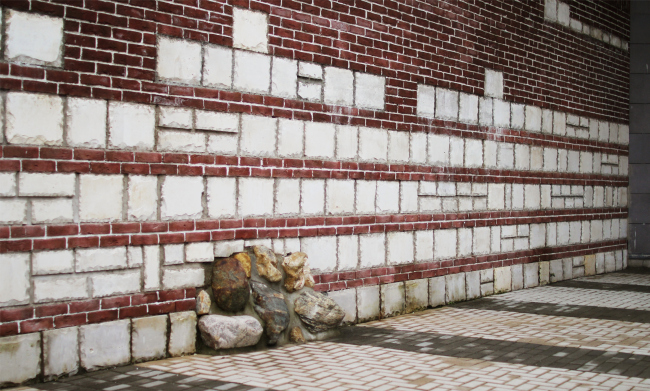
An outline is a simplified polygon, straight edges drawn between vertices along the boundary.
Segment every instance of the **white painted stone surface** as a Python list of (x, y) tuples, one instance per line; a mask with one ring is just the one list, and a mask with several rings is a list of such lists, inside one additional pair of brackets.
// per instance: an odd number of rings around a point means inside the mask
[(472, 228), (459, 228), (457, 231), (458, 242), (458, 246), (457, 257), (466, 257), (471, 255), (472, 253), (473, 240), (472, 239)]
[(185, 262), (214, 262), (214, 245), (210, 242), (197, 242), (195, 243), (187, 243), (185, 246)]
[(193, 219), (201, 217), (203, 212), (202, 197), (204, 190), (203, 177), (166, 176), (162, 182), (161, 191), (161, 219), (166, 220)]
[(489, 69), (485, 69), (485, 80), (484, 95), (490, 97), (501, 99), (503, 98), (503, 92), (504, 86), (503, 77), (503, 73), (501, 72)]
[(79, 367), (78, 332), (78, 327), (69, 327), (59, 329), (43, 331), (43, 374), (45, 378), (65, 375), (74, 374), (78, 371)]
[(10, 172), (6, 173), (0, 173), (0, 197), (12, 197), (16, 195), (17, 190), (16, 173)]
[(192, 152), (199, 152), (197, 153), (205, 152), (206, 148), (206, 135), (201, 133), (194, 133), (183, 131), (170, 131), (158, 130), (157, 151), (169, 151)]
[(254, 93), (265, 94), (269, 94), (270, 83), (271, 57), (261, 54), (237, 50), (234, 54), (234, 69), (233, 88), (237, 90)]
[(489, 98), (479, 97), (479, 125), (486, 126), (493, 126), (493, 99)]
[(385, 77), (356, 72), (355, 75), (355, 106), (362, 108), (379, 110), (383, 110), (384, 106), (385, 92)]
[(421, 84), (418, 84), (417, 95), (417, 105), (416, 109), (417, 115), (425, 117), (434, 118), (435, 110), (435, 87)]
[(445, 229), (441, 230), (434, 230), (434, 259), (441, 259), (452, 258), (456, 256), (457, 234), (455, 229)]
[(297, 69), (297, 61), (281, 57), (273, 57), (272, 62), (271, 87), (271, 94), (275, 96), (292, 99), (296, 97)]
[(131, 358), (130, 351), (130, 342), (131, 320), (120, 320), (110, 322), (81, 326), (79, 329), (79, 346), (81, 366), (85, 369), (90, 371), (110, 366), (124, 364), (129, 362)]
[(412, 263), (414, 260), (414, 239), (413, 232), (390, 232), (386, 234), (387, 245), (386, 243), (387, 251), (387, 256), (388, 264), (396, 265)]
[(277, 119), (266, 117), (246, 115), (242, 115), (242, 120), (240, 147), (241, 152), (245, 155), (258, 156), (274, 156), (276, 151)]
[(544, 15), (545, 19), (546, 19), (552, 22), (557, 22), (557, 0), (545, 0)]
[(337, 250), (338, 260), (338, 270), (344, 271), (345, 270), (353, 270), (357, 269), (359, 261), (359, 253), (358, 236), (354, 235), (346, 235), (342, 236), (338, 236), (338, 246)]
[(446, 282), (445, 276), (435, 277), (429, 278), (429, 306), (434, 307), (440, 306), (446, 303)]
[(379, 318), (380, 314), (380, 288), (378, 284), (374, 286), (364, 286), (357, 288), (357, 306), (358, 322), (365, 322)]
[(163, 36), (158, 36), (157, 45), (157, 57), (156, 72), (159, 79), (166, 81), (176, 82), (194, 85), (198, 85), (201, 81), (202, 49), (201, 44), (197, 42), (188, 40), (171, 38)]
[(346, 106), (352, 106), (354, 101), (354, 73), (350, 70), (333, 67), (324, 67), (324, 87), (323, 92), (324, 102), (328, 104)]
[(122, 219), (123, 195), (123, 191), (124, 183), (122, 175), (99, 175), (85, 174), (79, 176), (80, 189), (79, 204), (79, 217), (81, 221), (114, 221)]
[(466, 300), (470, 300), (481, 297), (481, 290), (480, 271), (472, 271), (464, 273), (465, 277)]
[(510, 265), (505, 267), (499, 267), (494, 269), (494, 293), (500, 293), (507, 292), (511, 291), (512, 287), (512, 275)]
[(302, 188), (300, 205), (301, 207), (301, 212), (304, 214), (319, 215), (324, 213), (325, 197), (325, 180), (302, 180), (301, 188)]
[(464, 93), (461, 92), (459, 98), (459, 121), (464, 123), (477, 124), (479, 117), (479, 98), (477, 95)]
[(27, 303), (29, 299), (30, 279), (29, 281), (30, 267), (30, 255), (27, 253), (6, 253), (0, 255), (0, 307), (5, 306), (23, 304)]
[(316, 237), (305, 237), (300, 239), (301, 243), (301, 251), (308, 254), (310, 268), (322, 272), (330, 272), (336, 270), (337, 250), (337, 240), (336, 236), (318, 236)]
[(141, 246), (127, 246), (127, 263), (129, 268), (139, 267), (143, 265), (144, 260), (143, 257), (143, 251)]
[(399, 182), (395, 181), (377, 181), (377, 189), (376, 208), (378, 213), (395, 213), (399, 212)]
[(302, 157), (304, 150), (304, 122), (295, 120), (280, 119), (278, 123), (278, 131), (277, 152), (280, 157)]
[(92, 297), (105, 297), (109, 296), (122, 295), (139, 292), (141, 289), (141, 272), (138, 270), (129, 270), (125, 271), (110, 273), (99, 273), (91, 275)]
[(232, 71), (233, 61), (232, 63), (233, 51), (231, 48), (210, 45), (206, 45), (203, 49), (204, 50), (203, 61), (202, 86), (229, 89), (232, 87)]
[(447, 120), (456, 121), (458, 120), (459, 104), (459, 92), (454, 90), (439, 88), (436, 88), (436, 98), (435, 102), (436, 108), (436, 118)]
[(464, 151), (465, 155), (464, 159), (465, 163), (465, 167), (483, 167), (483, 144), (481, 140), (465, 139), (465, 146)]
[(520, 290), (524, 288), (524, 278), (523, 265), (519, 264), (515, 265), (510, 266), (511, 270), (512, 278), (511, 282), (512, 284), (512, 290)]
[(31, 333), (27, 334), (4, 337), (0, 338), (0, 367), (3, 369), (0, 372), (0, 385), (12, 383), (18, 384), (36, 378), (41, 372), (41, 340), (40, 333)]
[(158, 206), (158, 178), (155, 176), (143, 176), (131, 175), (128, 180), (128, 219), (133, 221), (154, 220), (157, 218)]
[(301, 61), (299, 64), (298, 72), (298, 76), (311, 79), (322, 80), (323, 78), (323, 69), (321, 65), (314, 63), (307, 62)]
[(143, 247), (143, 286), (145, 291), (158, 290), (160, 287), (160, 275), (161, 255), (160, 246), (154, 245)]
[(58, 250), (54, 251), (44, 251), (34, 252), (32, 255), (32, 275), (42, 275), (66, 273), (70, 273), (74, 271), (74, 252), (71, 250)]
[(89, 292), (87, 277), (83, 275), (58, 275), (54, 276), (33, 277), (33, 294), (35, 303), (41, 303), (46, 302), (88, 298)]
[(296, 215), (300, 213), (300, 198), (301, 194), (300, 189), (300, 179), (289, 179), (281, 178), (276, 181), (276, 186), (274, 214), (277, 215)]
[(315, 82), (300, 80), (298, 83), (298, 97), (301, 99), (317, 102), (321, 102), (322, 92), (322, 82)]
[(183, 129), (192, 129), (194, 120), (193, 121), (194, 110), (180, 107), (166, 106), (158, 106), (158, 126), (165, 127)]
[(186, 312), (169, 313), (170, 329), (170, 336), (168, 344), (168, 352), (170, 356), (175, 357), (196, 353), (196, 340), (197, 316), (195, 311), (188, 311)]
[(75, 193), (75, 174), (61, 174), (39, 173), (20, 172), (18, 175), (19, 191), (17, 195), (31, 197), (72, 197)]
[(542, 129), (542, 109), (535, 106), (527, 105), (525, 108), (525, 130), (536, 132), (540, 132)]
[(385, 265), (386, 261), (385, 252), (385, 234), (381, 233), (373, 234), (359, 235), (359, 243), (360, 261), (359, 266), (363, 269)]
[(208, 134), (207, 151), (210, 153), (224, 155), (235, 155), (237, 154), (239, 138), (235, 135), (226, 133), (226, 134)]
[(168, 317), (167, 315), (161, 315), (157, 316), (150, 316), (142, 318), (132, 319), (131, 351), (132, 359), (137, 362), (164, 358), (166, 353)]
[(0, 199), (0, 222), (6, 224), (18, 224), (26, 222), (27, 201), (20, 199)]
[(11, 144), (56, 145), (63, 145), (63, 99), (55, 95), (39, 94), (19, 92), (9, 92), (6, 98), (6, 108), (5, 129), (6, 141)]
[(233, 47), (264, 53), (268, 53), (268, 16), (262, 12), (233, 7)]
[(352, 180), (344, 180), (328, 179), (326, 182), (326, 213), (335, 215), (342, 214), (349, 214), (354, 212), (354, 194), (355, 182)]
[(388, 160), (392, 162), (403, 162), (405, 163), (409, 161), (409, 142), (410, 140), (409, 133), (402, 131), (388, 131)]
[(107, 129), (107, 102), (103, 100), (68, 97), (66, 108), (66, 141), (69, 146), (77, 147), (104, 148), (106, 145)]
[[(228, 133), (239, 133), (239, 126), (240, 118), (239, 114), (233, 113), (227, 113), (199, 110), (195, 110), (196, 121), (195, 128), (198, 130), (204, 130)], [(262, 116), (257, 118), (263, 118)]]
[(221, 177), (209, 177), (207, 180), (207, 201), (208, 215), (212, 218), (234, 217), (236, 214), (236, 191), (237, 179), (235, 178)]
[(493, 119), (495, 127), (506, 128), (510, 127), (510, 102), (505, 101), (498, 99), (494, 99), (493, 102), (494, 111), (494, 115)]
[(380, 284), (381, 308), (381, 314), (382, 318), (395, 316), (404, 313), (405, 293), (404, 283), (398, 282), (399, 283)]
[(154, 146), (155, 116), (154, 106), (149, 105), (110, 101), (108, 106), (109, 118), (108, 117), (109, 130), (108, 143), (110, 148), (145, 150), (152, 150)]
[(305, 135), (305, 157), (322, 158), (326, 158), (330, 159), (334, 157), (335, 151), (335, 137), (336, 129), (334, 124), (326, 123), (321, 123), (307, 122), (304, 129)]
[(178, 244), (170, 244), (162, 246), (163, 250), (163, 265), (173, 265), (180, 264), (184, 263), (184, 254), (185, 256), (184, 247), (185, 245), (182, 243)]
[(408, 313), (423, 310), (427, 308), (428, 304), (429, 292), (428, 293), (429, 288), (428, 279), (409, 280), (404, 282), (405, 292), (405, 312)]
[(162, 277), (163, 287), (166, 289), (176, 289), (196, 287), (204, 285), (205, 281), (205, 270), (203, 265), (187, 265), (167, 267), (163, 269)]
[(466, 300), (465, 273), (457, 273), (455, 274), (450, 274), (445, 276), (446, 296), (446, 300), (447, 304)]
[(429, 133), (428, 136), (428, 153), (427, 162), (433, 165), (449, 165), (449, 136), (443, 135), (433, 134)]
[(557, 19), (558, 23), (566, 27), (570, 26), (570, 8), (568, 4), (561, 1), (558, 1), (558, 17)]
[(127, 267), (126, 247), (109, 247), (107, 248), (79, 248), (75, 250), (75, 256), (76, 264), (75, 268), (76, 272), (84, 272), (105, 270), (122, 269)]
[(522, 104), (511, 103), (511, 121), (510, 126), (514, 129), (523, 129), (525, 124), (525, 106)]
[(57, 18), (39, 14), (16, 11), (11, 9), (6, 9), (5, 28), (5, 60), (21, 63), (59, 67), (63, 64), (63, 31), (64, 23), (62, 18)]
[(352, 288), (353, 289), (347, 289), (336, 291), (328, 292), (328, 297), (335, 301), (344, 311), (345, 315), (342, 321), (344, 325), (345, 324), (355, 324), (357, 317), (357, 298), (356, 289)]
[(387, 160), (388, 146), (388, 132), (382, 129), (362, 127), (359, 130), (359, 159), (367, 161), (379, 161), (383, 162)]

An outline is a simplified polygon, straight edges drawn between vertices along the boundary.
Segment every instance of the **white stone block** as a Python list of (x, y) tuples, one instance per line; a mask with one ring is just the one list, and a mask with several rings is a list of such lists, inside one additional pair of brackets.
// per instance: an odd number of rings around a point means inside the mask
[(450, 136), (434, 134), (430, 133), (428, 136), (428, 152), (427, 163), (434, 165), (440, 165), (445, 166), (449, 164)]
[(197, 316), (195, 311), (188, 311), (186, 312), (169, 313), (170, 329), (170, 335), (168, 345), (168, 351), (170, 356), (175, 357), (196, 353), (196, 342)]
[(497, 168), (498, 147), (499, 143), (489, 140), (485, 140), (483, 143), (484, 152), (483, 153), (484, 166), (488, 168)]
[(325, 195), (325, 180), (303, 180), (301, 186), (301, 207), (302, 213), (306, 214), (319, 215), (324, 213)]
[(159, 359), (165, 357), (167, 345), (167, 335), (168, 319), (167, 315), (159, 315), (133, 319), (132, 322), (131, 347), (131, 353), (133, 360), (137, 362), (142, 361)]
[(12, 144), (63, 145), (63, 101), (61, 97), (54, 95), (39, 94), (18, 92), (9, 92), (6, 99), (6, 122), (5, 127), (6, 141)]
[(494, 109), (493, 119), (495, 127), (506, 128), (510, 127), (510, 102), (499, 100), (501, 99), (494, 99), (493, 103)]
[(203, 64), (202, 85), (208, 87), (212, 87), (226, 89), (230, 89), (232, 85), (233, 50), (231, 48), (209, 45), (204, 46)]
[(357, 158), (358, 148), (358, 128), (354, 126), (336, 125), (336, 157), (339, 159), (344, 159), (348, 160)]
[(166, 220), (194, 219), (202, 217), (203, 211), (202, 199), (204, 190), (204, 182), (202, 177), (166, 176), (162, 182), (161, 191), (161, 219)]
[(236, 200), (236, 189), (237, 187), (236, 178), (224, 177), (209, 177), (207, 180), (207, 201), (208, 215), (213, 218), (235, 217), (237, 209)]
[(171, 265), (180, 264), (184, 263), (184, 244), (182, 243), (180, 244), (169, 244), (163, 246), (163, 265)]
[(106, 145), (107, 131), (107, 102), (104, 100), (88, 99), (68, 97), (66, 108), (66, 141), (69, 146), (77, 147), (104, 148)]
[(238, 133), (239, 129), (240, 115), (233, 113), (227, 113), (199, 110), (195, 110), (196, 121), (195, 128), (198, 130), (204, 130), (229, 133)]
[(544, 159), (544, 163), (543, 170), (550, 172), (556, 172), (558, 169), (558, 149), (545, 147), (543, 151)]
[(79, 217), (81, 221), (113, 221), (122, 219), (123, 193), (124, 181), (123, 175), (80, 175)]
[(358, 322), (364, 322), (376, 319), (380, 317), (380, 289), (379, 284), (375, 286), (365, 286), (357, 288), (357, 306)]
[(403, 162), (405, 163), (409, 161), (409, 139), (410, 141), (409, 133), (404, 131), (388, 131), (388, 161), (393, 162)]
[(48, 251), (34, 252), (32, 255), (32, 275), (38, 275), (56, 274), (65, 273), (70, 273), (74, 271), (74, 254), (72, 250), (59, 250), (55, 251)]
[(309, 255), (309, 264), (312, 269), (321, 272), (331, 272), (336, 270), (337, 262), (337, 243), (336, 236), (320, 236), (316, 237), (307, 237), (301, 238), (301, 251)]
[(429, 279), (429, 306), (434, 307), (446, 304), (446, 291), (445, 276), (440, 276), (438, 277), (434, 277)]
[(156, 69), (157, 75), (160, 80), (196, 85), (200, 84), (201, 80), (202, 52), (202, 48), (200, 43), (188, 40), (170, 38), (163, 36), (158, 36), (157, 49), (157, 60)]
[(175, 289), (197, 287), (205, 285), (205, 270), (203, 265), (182, 265), (180, 266), (173, 266), (164, 268), (162, 275), (162, 281), (164, 289)]
[(237, 90), (254, 93), (265, 94), (269, 94), (270, 83), (271, 57), (262, 54), (236, 50), (234, 54), (234, 71), (233, 88)]
[(566, 135), (566, 126), (567, 118), (566, 113), (562, 112), (555, 111), (553, 115), (553, 134), (559, 135), (562, 136)]
[(505, 205), (505, 184), (497, 184), (489, 183), (488, 186), (488, 197), (487, 201), (488, 205), (488, 209), (495, 210), (499, 210), (504, 209)]
[(170, 131), (158, 130), (157, 151), (170, 151), (193, 152), (197, 152), (201, 153), (206, 151), (206, 135), (201, 133), (195, 133), (183, 131)]
[(262, 12), (233, 7), (233, 47), (264, 53), (268, 53), (268, 16)]
[(418, 183), (416, 182), (400, 181), (400, 213), (413, 213), (418, 211)]
[(561, 1), (558, 1), (558, 20), (557, 18), (558, 23), (566, 27), (570, 26), (570, 9), (569, 5)]
[(274, 213), (277, 215), (283, 215), (300, 214), (300, 179), (285, 179), (281, 178), (276, 181), (275, 208)]
[(356, 182), (356, 195), (355, 208), (357, 214), (362, 214), (375, 213), (376, 209), (376, 199), (377, 181), (366, 181), (360, 180)]
[(318, 64), (301, 61), (298, 68), (298, 76), (311, 79), (319, 80), (323, 80), (323, 70), (322, 66)]
[(31, 223), (59, 223), (70, 222), (74, 219), (73, 202), (71, 199), (59, 199), (33, 200), (32, 203), (32, 216)]
[(360, 160), (385, 162), (387, 158), (388, 148), (388, 132), (382, 129), (361, 127), (359, 130), (359, 156)]
[(63, 36), (64, 24), (63, 19), (33, 13), (21, 12), (6, 8), (5, 29), (5, 60), (21, 63), (59, 67), (63, 66)]
[(9, 173), (0, 173), (0, 197), (12, 197), (16, 195), (17, 188), (16, 181), (16, 173), (11, 172)]
[(539, 262), (530, 263), (523, 265), (524, 269), (523, 271), (524, 275), (524, 288), (530, 288), (534, 287), (539, 286), (540, 282), (539, 273)]
[(145, 291), (158, 290), (160, 287), (160, 274), (161, 256), (160, 247), (156, 245), (143, 247), (143, 283)]
[(57, 275), (53, 276), (33, 277), (33, 302), (38, 303), (57, 301), (65, 301), (75, 299), (89, 298), (89, 289), (86, 275)]
[(514, 129), (523, 129), (525, 124), (525, 106), (522, 104), (511, 103), (511, 121), (510, 126)]
[(355, 106), (362, 108), (368, 109), (383, 110), (384, 106), (385, 92), (385, 77), (370, 74), (355, 72)]
[(236, 135), (230, 134), (209, 134), (208, 137), (207, 148), (207, 152), (215, 154), (226, 155), (236, 155), (238, 150), (238, 143), (239, 139)]
[(494, 270), (492, 269), (484, 269), (480, 270), (480, 282), (483, 283), (493, 282), (494, 280)]
[(464, 93), (460, 93), (459, 100), (459, 122), (465, 123), (476, 124), (478, 123), (479, 111), (479, 105), (478, 103), (479, 97), (476, 95)]
[(280, 119), (278, 123), (278, 138), (277, 147), (278, 155), (284, 157), (303, 157), (304, 126), (304, 122), (295, 120)]
[(354, 192), (355, 184), (354, 180), (342, 180), (328, 179), (326, 182), (326, 212), (329, 214), (346, 214), (354, 212), (354, 203), (355, 197)]
[(352, 288), (353, 289), (347, 289), (336, 291), (328, 292), (327, 296), (336, 302), (344, 311), (345, 315), (342, 321), (345, 324), (354, 324), (357, 319), (357, 296), (356, 289)]
[(353, 88), (354, 84), (354, 73), (350, 70), (333, 67), (324, 67), (324, 102), (327, 104), (347, 106), (352, 106), (354, 99), (354, 92)]
[(554, 260), (550, 261), (549, 266), (549, 280), (551, 283), (554, 282), (561, 281), (565, 279), (563, 275), (563, 261), (560, 259), (556, 259), (558, 260)]
[(456, 302), (465, 301), (466, 299), (465, 273), (456, 273), (456, 274), (445, 275), (446, 295), (446, 303), (449, 304)]
[(297, 61), (281, 57), (273, 57), (272, 62), (271, 85), (271, 95), (280, 97), (293, 99), (296, 97), (297, 73)]
[(378, 213), (399, 213), (399, 203), (400, 199), (399, 194), (399, 181), (378, 181), (377, 186), (376, 209)]
[(544, 247), (546, 242), (546, 224), (530, 224), (530, 248), (532, 249)]
[(480, 271), (472, 271), (470, 272), (466, 272), (465, 275), (466, 300), (470, 300), (475, 299), (481, 297), (481, 292)]
[(129, 176), (128, 189), (128, 219), (137, 221), (144, 220), (153, 220), (157, 218), (158, 194), (158, 178), (155, 176), (134, 176)]
[(534, 171), (541, 171), (543, 168), (544, 157), (543, 152), (543, 147), (531, 146), (530, 149), (530, 169)]
[(232, 240), (230, 241), (219, 241), (214, 243), (215, 247), (214, 248), (214, 257), (228, 257), (235, 253), (244, 251), (244, 240)]
[(457, 233), (455, 229), (444, 229), (440, 230), (434, 230), (434, 259), (443, 259), (452, 258), (456, 257), (457, 243)]
[(619, 137), (618, 141), (620, 144), (627, 145), (629, 144), (629, 125), (627, 125), (619, 124)]
[(142, 104), (137, 104), (111, 101), (108, 108), (109, 116), (108, 125), (109, 123), (109, 147), (123, 149), (152, 150), (154, 145), (155, 117), (155, 111), (154, 106)]
[(523, 144), (515, 144), (514, 147), (515, 169), (520, 170), (530, 170), (530, 146)]
[(274, 195), (273, 191), (274, 185), (274, 180), (266, 178), (240, 178), (238, 190), (238, 210), (240, 216), (248, 216), (271, 215), (273, 212), (273, 205)]
[(416, 280), (409, 280), (404, 282), (405, 294), (405, 312), (408, 313), (426, 309), (428, 305), (429, 288), (428, 279), (418, 279)]
[(479, 97), (479, 125), (486, 126), (493, 126), (493, 99), (489, 98)]
[(464, 160), (464, 140), (459, 137), (450, 137), (449, 146), (449, 165), (457, 167), (462, 167)]
[(334, 158), (335, 152), (335, 137), (336, 129), (334, 124), (328, 123), (307, 122), (305, 125), (305, 157), (323, 158), (328, 159)]
[(427, 158), (427, 133), (418, 132), (416, 133), (410, 133), (410, 163), (420, 164), (425, 163)]
[(608, 142), (609, 140), (609, 123), (605, 121), (599, 121), (598, 124), (598, 139), (599, 141)]
[(388, 263), (393, 265), (402, 264), (413, 263), (414, 259), (414, 237), (412, 232), (390, 232), (386, 234), (387, 245), (386, 243), (387, 251), (387, 257)]
[(503, 98), (504, 83), (503, 78), (503, 72), (501, 72), (489, 69), (485, 69), (485, 78), (484, 95), (490, 97), (501, 99)]
[(472, 254), (473, 241), (472, 236), (472, 228), (459, 228), (457, 233), (458, 237), (458, 248), (457, 257), (466, 257)]
[(553, 111), (548, 109), (542, 109), (542, 114), (541, 129), (542, 133), (551, 134), (553, 133)]
[(338, 246), (337, 250), (338, 260), (338, 270), (356, 270), (358, 265), (359, 259), (358, 237), (355, 235), (346, 235), (344, 236), (338, 236)]
[(3, 369), (0, 372), (0, 385), (5, 386), (11, 384), (18, 384), (36, 378), (41, 372), (41, 340), (40, 333), (32, 333), (23, 335), (9, 336), (0, 338), (0, 365)]
[(368, 268), (385, 265), (386, 261), (385, 234), (381, 233), (376, 234), (359, 235), (360, 265), (361, 268)]
[(129, 268), (139, 267), (143, 265), (144, 260), (143, 259), (143, 252), (142, 247), (138, 246), (128, 246), (127, 249), (127, 263)]
[(553, 22), (557, 22), (557, 0), (545, 0), (544, 15), (545, 19), (550, 21)]
[(382, 318), (395, 316), (403, 313), (405, 308), (405, 292), (404, 283), (399, 282), (380, 285), (381, 311)]
[(46, 379), (60, 376), (73, 374), (77, 373), (79, 366), (78, 331), (78, 327), (68, 327), (66, 328), (43, 331), (43, 374)]
[(298, 97), (301, 99), (317, 102), (321, 102), (322, 90), (322, 83), (318, 82), (299, 80), (298, 83)]
[(524, 197), (525, 201), (524, 205), (525, 209), (534, 210), (539, 209), (541, 205), (540, 185), (524, 185)]
[(30, 270), (30, 257), (29, 253), (6, 253), (0, 255), (0, 307), (27, 303), (29, 299), (30, 282), (29, 278)]
[(430, 118), (434, 118), (435, 108), (435, 87), (430, 86), (421, 84), (418, 84), (417, 91), (417, 104), (416, 111), (418, 116), (426, 117)]
[(84, 272), (106, 270), (123, 269), (127, 267), (126, 247), (111, 247), (107, 248), (79, 248), (75, 250), (75, 254), (76, 264), (75, 268), (76, 272)]
[(524, 283), (523, 266), (520, 264), (516, 265), (514, 265), (510, 266), (512, 275), (512, 290), (520, 290), (524, 288)]
[(138, 292), (141, 290), (141, 274), (139, 270), (128, 270), (126, 271), (111, 273), (95, 273), (91, 275), (92, 297), (103, 297), (128, 294)]
[(419, 262), (422, 261), (429, 261), (433, 259), (434, 253), (433, 231), (428, 230), (426, 231), (415, 231), (415, 260)]
[(36, 197), (72, 197), (75, 193), (75, 174), (54, 174), (22, 172), (18, 174), (19, 188), (19, 196)]
[(508, 143), (498, 143), (498, 147), (497, 166), (504, 169), (510, 169), (514, 168), (514, 144)]
[(527, 105), (525, 108), (525, 130), (535, 132), (540, 132), (542, 129), (542, 109), (535, 106)]
[(79, 329), (79, 339), (80, 343), (79, 347), (81, 364), (83, 368), (89, 371), (105, 367), (118, 365), (128, 363), (131, 358), (130, 350), (131, 320), (119, 320), (97, 324), (81, 326)]
[(465, 167), (483, 167), (483, 143), (481, 140), (477, 140), (468, 138), (465, 141), (464, 152), (465, 156), (464, 159), (465, 163)]
[(490, 253), (491, 233), (490, 227), (478, 227), (473, 229), (473, 253), (477, 255), (484, 254)]
[(507, 292), (511, 291), (512, 287), (512, 274), (510, 265), (503, 267), (499, 267), (494, 269), (494, 293), (500, 293)]
[(270, 156), (274, 156), (276, 151), (276, 147), (277, 119), (266, 117), (246, 115), (242, 115), (242, 121), (240, 147), (242, 154), (263, 157)]
[(457, 121), (459, 117), (459, 92), (454, 90), (445, 89), (438, 87), (436, 90), (436, 112), (435, 117), (441, 119), (446, 120)]
[(192, 129), (194, 120), (193, 121), (194, 111), (195, 110), (170, 106), (158, 106), (158, 125), (161, 127), (165, 127), (183, 129)]

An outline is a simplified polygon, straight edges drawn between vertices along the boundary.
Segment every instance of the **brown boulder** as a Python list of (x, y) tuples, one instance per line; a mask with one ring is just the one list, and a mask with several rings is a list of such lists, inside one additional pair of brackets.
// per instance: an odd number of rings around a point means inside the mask
[(243, 310), (249, 300), (250, 294), (250, 289), (245, 271), (241, 264), (238, 260), (229, 257), (216, 260), (213, 265), (212, 276), (212, 289), (216, 305), (224, 311), (235, 312)]

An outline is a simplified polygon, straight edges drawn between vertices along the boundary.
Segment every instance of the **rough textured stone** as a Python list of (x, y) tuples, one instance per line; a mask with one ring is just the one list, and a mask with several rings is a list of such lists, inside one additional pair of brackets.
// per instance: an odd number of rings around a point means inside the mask
[(242, 253), (238, 253), (234, 255), (233, 254), (233, 258), (240, 262), (240, 263), (246, 274), (247, 278), (251, 278), (251, 261), (250, 257), (247, 253), (243, 252)]
[(343, 309), (330, 298), (320, 293), (309, 291), (305, 291), (294, 302), (295, 311), (306, 326), (309, 331), (315, 333), (324, 331), (338, 326), (346, 315)]
[(78, 327), (69, 327), (60, 329), (50, 330), (43, 331), (43, 375), (47, 378), (76, 373), (79, 368)]
[(22, 12), (6, 9), (6, 23), (5, 59), (21, 63), (53, 66), (58, 67), (62, 66), (63, 52), (63, 37), (64, 23), (62, 18), (57, 18), (34, 13)]
[(128, 363), (131, 358), (130, 349), (131, 323), (129, 319), (83, 326), (80, 327), (80, 360), (83, 368), (90, 371), (105, 367)]
[(212, 290), (215, 297), (215, 301), (218, 307), (225, 311), (236, 312), (243, 310), (248, 302), (250, 295), (250, 290), (247, 279), (246, 273), (240, 262), (233, 258), (225, 258), (216, 260), (213, 265), (212, 276)]
[(286, 274), (284, 286), (288, 293), (294, 292), (299, 290), (306, 286), (309, 287), (313, 287), (315, 283), (309, 267), (309, 265), (306, 254), (302, 252), (295, 252), (284, 258), (282, 266)]
[(0, 338), (0, 386), (12, 384), (17, 384), (35, 378), (40, 372), (41, 342), (39, 333), (27, 334)]
[(208, 346), (216, 350), (250, 346), (254, 345), (258, 343), (262, 334), (263, 329), (259, 321), (251, 316), (245, 315), (232, 317), (217, 315), (207, 315), (200, 318), (199, 323), (199, 329), (202, 340)]
[(296, 326), (291, 329), (290, 334), (290, 341), (296, 343), (305, 343), (306, 341), (303, 334), (301, 329), (300, 328)]
[(256, 281), (251, 281), (250, 284), (252, 290), (254, 301), (254, 308), (256, 312), (264, 322), (269, 345), (275, 345), (280, 335), (287, 327), (289, 323), (289, 311), (284, 299), (284, 295), (280, 292), (276, 291), (264, 284)]
[(168, 352), (170, 356), (175, 357), (195, 353), (196, 349), (196, 331), (197, 319), (196, 312), (192, 311), (187, 311), (185, 312), (172, 313), (169, 315), (170, 321), (170, 336), (168, 346)]
[(277, 269), (277, 260), (274, 253), (268, 248), (264, 246), (254, 246), (253, 248), (256, 258), (256, 266), (258, 274), (263, 277), (272, 282), (277, 282), (281, 280), (282, 276), (281, 272)]
[(147, 361), (157, 359), (164, 358), (166, 353), (167, 337), (167, 315), (160, 315), (158, 316), (152, 316), (134, 319), (132, 321), (132, 330), (131, 352), (134, 361)]
[(196, 311), (198, 315), (204, 315), (209, 313), (211, 305), (211, 299), (207, 291), (206, 290), (202, 290), (198, 293), (197, 298)]

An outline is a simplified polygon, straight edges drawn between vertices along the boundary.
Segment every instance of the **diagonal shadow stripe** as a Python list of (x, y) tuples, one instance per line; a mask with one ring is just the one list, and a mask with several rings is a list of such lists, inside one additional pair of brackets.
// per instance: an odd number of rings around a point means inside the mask
[(552, 284), (553, 287), (565, 287), (589, 289), (619, 291), (626, 291), (635, 292), (650, 293), (650, 286), (614, 283), (591, 281), (569, 280)]
[(484, 360), (495, 362), (566, 369), (587, 372), (604, 373), (631, 377), (650, 378), (650, 356), (620, 353), (597, 350), (556, 346), (449, 335), (434, 333), (416, 332), (359, 326), (343, 329), (340, 336), (331, 341), (355, 345), (366, 345), (434, 355)]

